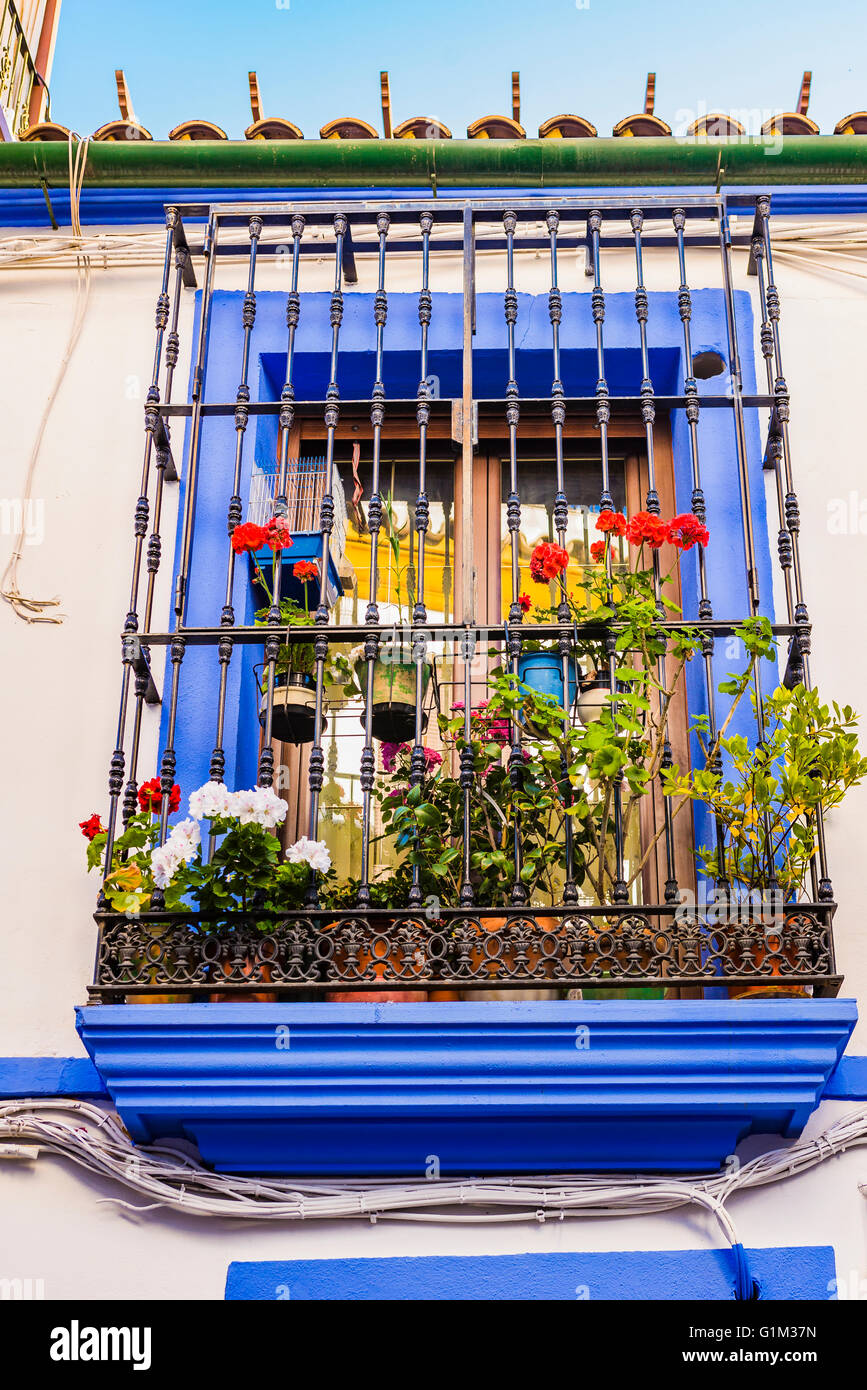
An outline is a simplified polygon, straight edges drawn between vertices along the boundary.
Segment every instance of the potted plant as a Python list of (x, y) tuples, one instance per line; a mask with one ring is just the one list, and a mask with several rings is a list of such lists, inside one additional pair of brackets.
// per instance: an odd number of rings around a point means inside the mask
[[(296, 744), (311, 742), (314, 738), (315, 718), (315, 661), (313, 644), (309, 642), (291, 642), (287, 639), (279, 647), (275, 667), (274, 688), (271, 694), (271, 732), (275, 739)], [(286, 517), (274, 516), (263, 527), (249, 521), (235, 527), (230, 538), (235, 554), (248, 553), (251, 557), (254, 583), (265, 593), (267, 604), (255, 612), (254, 625), (264, 626), (271, 625), (277, 566), (282, 563), (282, 552), (294, 545)], [(301, 584), (304, 597), (303, 607), (294, 598), (282, 597), (278, 607), (280, 624), (286, 627), (305, 627), (310, 625), (308, 585), (319, 578), (319, 566), (317, 562), (302, 560), (293, 565), (293, 578)], [(261, 681), (260, 724), (265, 727), (269, 697), (269, 674), (267, 670)], [(266, 547), (272, 551), (272, 581), (270, 586), (255, 556)]]
[[(557, 704), (571, 710), (575, 701), (577, 683), (581, 676), (574, 650), (570, 652), (567, 686), (564, 692), (562, 659), (556, 642), (531, 639), (524, 640), (518, 663), (518, 673), (522, 683), (539, 694), (555, 700)], [(565, 575), (569, 562), (568, 551), (551, 542), (541, 542), (534, 548), (530, 561), (531, 579), (538, 584), (548, 586), (555, 581), (562, 581), (562, 592), (572, 607), (565, 588)], [(537, 621), (558, 621), (557, 606), (539, 605), (535, 609)], [(522, 594), (518, 600), (522, 613), (529, 614), (534, 607), (530, 596)]]
[[(272, 736), (280, 741), (298, 744), (313, 742), (315, 727), (315, 658), (313, 642), (291, 642), (287, 640), (278, 649), (272, 698)], [(304, 601), (303, 608), (295, 599), (283, 598), (280, 603), (280, 622), (287, 627), (308, 627), (310, 623), (308, 584), (319, 580), (319, 566), (315, 561), (298, 561), (293, 567), (293, 577), (303, 585)], [(256, 612), (254, 622), (258, 625), (267, 625), (272, 602), (270, 591), (262, 576), (256, 581), (264, 588), (270, 603)], [(262, 691), (258, 720), (264, 729), (266, 720), (268, 697), (268, 675), (266, 670), (261, 683)], [(323, 719), (323, 730), (328, 722)]]
[[(405, 645), (399, 627), (410, 624), (411, 616), (410, 594), (404, 607), (400, 560), (400, 538), (390, 494), (384, 503), (387, 538), (392, 557), (395, 578), (397, 615), (394, 639), (383, 644), (373, 664), (371, 708), (371, 729), (374, 738), (384, 742), (402, 743), (415, 736), (417, 693), (417, 663), (413, 658), (411, 641)], [(334, 657), (329, 675), (330, 682), (341, 686), (346, 698), (367, 701), (368, 668), (364, 645), (360, 643), (346, 655), (339, 653)], [(425, 698), (431, 675), (431, 663), (426, 657), (421, 664), (421, 701)], [(427, 728), (428, 718), (425, 712), (422, 717), (422, 730)]]
[[(752, 666), (743, 675), (721, 682), (719, 689), (733, 698), (730, 714), (713, 749), (706, 749), (705, 768), (684, 775), (675, 765), (665, 773), (666, 790), (672, 795), (704, 803), (712, 812), (722, 840), (718, 847), (701, 846), (697, 851), (698, 864), (709, 880), (723, 886), (707, 916), (712, 928), (721, 913), (739, 947), (740, 967), (763, 978), (761, 984), (732, 987), (730, 997), (807, 993), (807, 986), (773, 984), (787, 966), (795, 966), (795, 949), (785, 930), (786, 917), (797, 916), (797, 903), (804, 900), (811, 862), (818, 849), (817, 816), (839, 805), (848, 791), (867, 777), (867, 759), (860, 756), (857, 744), (857, 717), (851, 707), (823, 703), (818, 691), (799, 685), (779, 688), (764, 698), (765, 738), (753, 748), (742, 735), (724, 732), (752, 679)], [(704, 747), (707, 731), (706, 720), (694, 721), (696, 735)]]
[[(158, 841), (163, 800), (160, 779), (156, 776), (142, 784), (138, 791), (139, 811), (129, 818), (122, 833), (114, 838), (110, 869), (105, 873), (107, 833), (97, 812), (78, 825), (87, 842), (87, 871), (97, 869), (104, 873), (103, 890), (104, 899), (111, 911), (134, 919), (149, 908), (156, 886), (151, 863), (152, 852)], [(157, 1004), (190, 1001), (190, 994), (153, 992), (127, 995), (127, 1003)], [(137, 975), (156, 973), (149, 967), (146, 954), (134, 956), (132, 964)], [(180, 804), (180, 787), (174, 783), (169, 794), (169, 814), (176, 812)]]
[[(285, 821), (287, 805), (269, 786), (231, 792), (221, 783), (209, 782), (190, 795), (190, 819), (174, 829), (163, 846), (152, 851), (151, 868), (155, 882), (164, 892), (166, 909), (176, 911), (194, 910), (208, 914), (207, 929), (220, 938), (222, 950), (214, 960), (215, 974), (220, 971), (227, 982), (240, 983), (255, 972), (266, 983), (270, 975), (268, 961), (237, 949), (228, 925), (233, 920), (246, 920), (265, 934), (274, 927), (274, 914), (303, 906), (314, 872), (328, 876), (332, 864), (325, 844), (302, 838), (286, 850), (284, 858), (274, 831)], [(273, 994), (257, 992), (243, 997), (271, 1001)], [(214, 1003), (236, 996), (218, 991), (210, 997)], [(190, 832), (203, 821), (209, 822), (208, 834)], [(200, 849), (204, 841), (214, 846), (206, 857)]]

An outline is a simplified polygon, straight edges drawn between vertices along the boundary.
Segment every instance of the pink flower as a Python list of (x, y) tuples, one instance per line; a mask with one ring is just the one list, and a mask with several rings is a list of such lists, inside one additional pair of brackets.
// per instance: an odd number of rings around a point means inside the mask
[(380, 749), (383, 769), (387, 773), (393, 773), (395, 769), (398, 754), (408, 748), (409, 744), (389, 741), (383, 741)]

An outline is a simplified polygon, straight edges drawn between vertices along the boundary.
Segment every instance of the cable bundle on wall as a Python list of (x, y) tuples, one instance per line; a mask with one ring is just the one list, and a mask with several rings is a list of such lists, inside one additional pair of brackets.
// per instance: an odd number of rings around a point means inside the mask
[(573, 1217), (616, 1217), (659, 1213), (696, 1204), (715, 1215), (732, 1246), (739, 1242), (725, 1203), (738, 1192), (791, 1178), (853, 1147), (867, 1145), (867, 1107), (837, 1121), (815, 1139), (803, 1139), (723, 1173), (672, 1178), (648, 1176), (563, 1175), (477, 1179), (444, 1178), (414, 1183), (399, 1179), (287, 1179), (214, 1173), (194, 1159), (165, 1146), (136, 1147), (116, 1116), (88, 1102), (62, 1099), (0, 1102), (0, 1159), (5, 1145), (35, 1145), (150, 1199), (146, 1205), (132, 1207), (139, 1212), (159, 1207), (195, 1215), (262, 1220), (326, 1220), (356, 1218), (468, 1223), (561, 1220)]

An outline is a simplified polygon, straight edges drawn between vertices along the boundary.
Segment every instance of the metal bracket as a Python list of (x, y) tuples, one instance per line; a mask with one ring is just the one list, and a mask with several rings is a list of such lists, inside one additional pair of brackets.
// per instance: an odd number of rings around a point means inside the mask
[(155, 433), (155, 441), (158, 457), (164, 458), (164, 477), (166, 481), (177, 482), (179, 477), (176, 465), (174, 461), (165, 420), (159, 413)]
[(747, 275), (753, 277), (757, 276), (758, 270), (755, 257), (752, 248), (753, 241), (757, 238), (762, 240), (763, 234), (762, 220), (757, 210), (754, 217), (753, 227), (750, 238), (750, 249), (747, 268)]
[(352, 236), (350, 220), (347, 216), (343, 244), (343, 267), (345, 282), (349, 284), (356, 284), (358, 280), (358, 275), (356, 263), (354, 246)]
[[(197, 282), (192, 255), (187, 239), (180, 211), (174, 208), (179, 213), (173, 230), (173, 244), (176, 251), (183, 250), (187, 253), (185, 257), (182, 269), (182, 278), (184, 286), (195, 289)], [(175, 205), (166, 205), (167, 211)]]
[(133, 652), (132, 666), (137, 677), (146, 677), (147, 683), (144, 697), (145, 703), (152, 706), (161, 704), (161, 697), (153, 678), (149, 660), (149, 648), (143, 646), (138, 637), (131, 637)]

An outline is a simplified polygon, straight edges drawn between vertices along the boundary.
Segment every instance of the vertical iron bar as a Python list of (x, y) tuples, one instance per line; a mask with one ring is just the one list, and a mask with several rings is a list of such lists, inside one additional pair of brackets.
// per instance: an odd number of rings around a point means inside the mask
[[(562, 298), (558, 283), (558, 257), (557, 238), (560, 216), (556, 210), (548, 210), (546, 221), (550, 242), (551, 286), (548, 299), (549, 317), (552, 329), (553, 380), (551, 390), (551, 410), (555, 436), (556, 491), (553, 516), (559, 546), (565, 551), (568, 522), (568, 507), (565, 492), (563, 434), (566, 415), (564, 387), (561, 379), (559, 329), (562, 318)], [(568, 734), (571, 716), (569, 692), (571, 635), (568, 626), (570, 617), (566, 573), (563, 569), (558, 578), (559, 598), (557, 617), (562, 627), (558, 643), (560, 657), (563, 707), (565, 711), (564, 729)], [(563, 902), (568, 904), (578, 903), (578, 893), (574, 878), (574, 860), (572, 818), (567, 814), (564, 819), (564, 879)], [(565, 765), (561, 768), (564, 805), (571, 804), (571, 789)]]
[[(137, 608), (144, 544), (150, 517), (149, 508), (150, 468), (154, 450), (154, 439), (160, 425), (158, 406), (160, 402), (159, 380), (165, 331), (169, 321), (170, 301), (168, 291), (174, 232), (179, 217), (175, 208), (167, 208), (165, 216), (166, 239), (161, 286), (155, 313), (156, 336), (151, 381), (147, 391), (145, 413), (145, 444), (139, 496), (136, 503), (134, 526), (134, 549), (129, 608), (124, 626), (125, 633), (135, 633), (139, 628)], [(135, 698), (128, 778), (124, 794), (123, 818), (126, 823), (137, 810), (137, 770), (144, 701), (149, 684), (147, 648), (142, 648), (142, 657), (135, 674), (134, 690)], [(162, 482), (163, 464), (157, 478), (157, 488)], [(149, 545), (147, 561), (150, 568), (151, 550)], [(149, 626), (149, 613), (145, 622), (145, 631)], [(157, 468), (161, 467), (157, 449)]]
[[(650, 372), (647, 330), (649, 303), (643, 276), (642, 232), (644, 217), (642, 209), (633, 209), (630, 218), (634, 239), (636, 274), (635, 309), (639, 328), (642, 375), (640, 390), (642, 420), (644, 425), (648, 472), (648, 486), (645, 501), (647, 513), (660, 516), (660, 504), (656, 483), (654, 449), (655, 395)], [(665, 901), (671, 903), (679, 900), (674, 857), (673, 820), (670, 796), (663, 795), (664, 837), (666, 866)], [(652, 551), (653, 585), (658, 615), (662, 617), (664, 613), (661, 601), (660, 570), (658, 549)], [(666, 717), (661, 728), (663, 743), (660, 772), (672, 766), (672, 752), (668, 734), (668, 722)], [(658, 659), (657, 677), (660, 688), (659, 695), (660, 715), (663, 711), (666, 685), (665, 655)]]
[[(418, 490), (415, 507), (415, 527), (418, 537), (418, 566), (414, 605), (412, 611), (412, 647), (415, 666), (415, 719), (414, 742), (410, 760), (409, 786), (419, 785), (424, 777), (426, 763), (422, 741), (423, 725), (424, 670), (427, 653), (427, 642), (423, 627), (427, 620), (425, 600), (425, 557), (426, 535), (429, 524), (429, 502), (426, 489), (427, 435), (430, 418), (430, 390), (428, 382), (428, 339), (432, 310), (432, 298), (429, 286), (430, 262), (430, 235), (433, 225), (433, 214), (426, 211), (419, 217), (422, 236), (422, 281), (418, 302), (418, 312), (420, 328), (420, 380), (418, 389), (416, 414), (419, 436)], [(419, 906), (422, 901), (419, 864), (413, 864), (409, 906)]]
[[(673, 222), (676, 234), (680, 283), (678, 293), (678, 303), (683, 332), (684, 388), (690, 443), (690, 453), (693, 483), (691, 506), (693, 513), (702, 524), (706, 524), (706, 503), (701, 481), (698, 437), (699, 401), (697, 383), (694, 375), (691, 336), (691, 292), (687, 281), (684, 232), (686, 219), (683, 209), (674, 209)], [(717, 733), (713, 668), (714, 640), (711, 632), (702, 630), (702, 644), (708, 717), (708, 738), (710, 748), (715, 744)], [(698, 613), (700, 623), (713, 619), (712, 605), (708, 595), (706, 561), (703, 547), (698, 545), (698, 567), (700, 590)], [(721, 888), (726, 884), (724, 831), (719, 816), (715, 820), (717, 860), (717, 886)]]
[[(599, 510), (612, 510), (614, 503), (610, 481), (609, 447), (610, 395), (605, 375), (604, 340), (605, 297), (601, 280), (601, 257), (600, 252), (602, 213), (594, 208), (588, 218), (588, 229), (592, 243), (594, 283), (591, 299), (592, 314), (596, 330), (597, 378), (596, 391), (596, 416), (600, 434), (602, 485)], [(616, 904), (627, 903), (628, 895), (624, 865), (622, 798), (621, 783), (616, 783), (613, 795), (613, 811), (615, 850), (615, 868), (611, 900)], [(613, 698), (617, 694), (616, 662), (616, 640), (613, 633), (608, 631), (604, 644), (608, 668), (609, 692)], [(610, 593), (613, 584), (611, 550), (609, 545), (606, 556), (607, 585)], [(601, 828), (603, 864), (600, 868), (600, 877), (604, 882), (605, 826)], [(612, 713), (617, 709), (612, 699)]]
[[(785, 521), (791, 544), (791, 561), (794, 586), (794, 622), (800, 627), (792, 642), (801, 662), (793, 661), (795, 677), (799, 676), (806, 688), (810, 687), (809, 655), (811, 643), (808, 612), (803, 590), (799, 540), (800, 524), (799, 502), (794, 487), (788, 424), (790, 416), (788, 390), (783, 371), (779, 323), (780, 319), (779, 293), (774, 282), (769, 220), (771, 201), (769, 195), (760, 195), (756, 202), (756, 212), (761, 221), (763, 246), (767, 275), (764, 303), (771, 328), (775, 377), (774, 382), (775, 410), (779, 431), (786, 490), (785, 505)], [(816, 830), (818, 865), (813, 867), (814, 882), (818, 870), (818, 897), (820, 901), (833, 901), (833, 888), (828, 872), (823, 810), (819, 804), (816, 815)]]
[[(782, 441), (776, 421), (776, 411), (772, 408), (767, 449), (773, 461), (779, 520), (778, 555), (784, 582), (788, 623), (794, 623), (794, 606), (792, 586), (792, 539), (788, 529), (782, 470)], [(759, 283), (759, 297), (762, 315), (760, 342), (766, 370), (768, 394), (774, 396), (774, 378), (772, 361), (774, 349), (773, 333), (769, 319), (765, 285), (764, 244), (762, 238), (758, 236), (753, 239), (751, 246)], [(789, 658), (802, 672), (803, 666), (799, 642), (793, 637), (790, 641)]]
[[(161, 798), (159, 844), (163, 845), (167, 839), (168, 819), (170, 812), (170, 796), (175, 777), (176, 765), (175, 739), (179, 697), (179, 687), (181, 664), (185, 654), (185, 639), (178, 634), (173, 639), (170, 650), (170, 657), (172, 664), (171, 687), (166, 741), (161, 762), (160, 776)], [(164, 907), (164, 893), (156, 887), (152, 896), (152, 905), (156, 910)]]
[(193, 375), (189, 457), (186, 474), (186, 491), (181, 546), (181, 557), (175, 589), (174, 608), (179, 630), (184, 626), (186, 612), (193, 538), (199, 457), (201, 446), (202, 419), (201, 410), (204, 395), (207, 357), (207, 347), (220, 222), (211, 214), (205, 238), (204, 251), (207, 263), (201, 306), (196, 363)]
[[(233, 532), (242, 521), (243, 507), (240, 493), (244, 442), (249, 416), (250, 389), (248, 385), (251, 336), (255, 319), (255, 270), (258, 241), (262, 228), (261, 219), (254, 217), (249, 221), (250, 251), (248, 266), (248, 282), (242, 312), (243, 336), (240, 377), (236, 395), (234, 418), (236, 434), (233, 486), (227, 513), (227, 532), (230, 542)], [(217, 643), (220, 672), (215, 740), (210, 766), (210, 779), (223, 782), (225, 774), (225, 754), (223, 743), (228, 670), (233, 652), (233, 639), (227, 630)], [(235, 552), (229, 544), (225, 593), (220, 621), (221, 627), (228, 630), (235, 625), (235, 614), (232, 601), (235, 571)]]
[(471, 876), (471, 799), (474, 782), (474, 761), (471, 746), (471, 706), (472, 702), (471, 661), (474, 654), (475, 636), (471, 629), (475, 614), (474, 553), (472, 527), (473, 513), (473, 377), (472, 342), (475, 330), (475, 230), (472, 206), (468, 204), (463, 209), (462, 235), (463, 257), (463, 330), (461, 435), (462, 439), (462, 620), (464, 627), (462, 650), (464, 665), (464, 743), (460, 758), (460, 783), (463, 794), (462, 817), (463, 868), (459, 900), (461, 906), (473, 906), (475, 897)]
[[(383, 374), (384, 330), (387, 318), (388, 300), (385, 286), (386, 268), (386, 243), (390, 220), (388, 213), (379, 213), (376, 222), (379, 241), (377, 290), (374, 299), (374, 315), (376, 331), (376, 367), (371, 399), (371, 421), (373, 429), (371, 494), (368, 506), (368, 529), (371, 538), (369, 578), (369, 596), (364, 622), (374, 629), (379, 623), (378, 588), (378, 540), (382, 523), (383, 507), (380, 489), (381, 444), (385, 410), (385, 392)], [(364, 649), (366, 681), (364, 723), (364, 746), (361, 759), (360, 778), (363, 799), (361, 869), (358, 899), (359, 907), (370, 906), (370, 823), (372, 807), (372, 794), (375, 782), (375, 756), (372, 745), (372, 717), (374, 670), (379, 653), (379, 638), (376, 631), (371, 631), (366, 638)]]
[[(169, 310), (168, 289), (173, 233), (177, 215), (173, 208), (166, 212), (166, 245), (160, 294), (158, 298), (155, 321), (156, 333), (152, 376), (146, 399), (145, 424), (146, 435), (139, 496), (136, 504), (134, 523), (134, 548), (129, 607), (124, 624), (122, 648), (123, 674), (115, 745), (110, 762), (109, 779), (109, 809), (102, 883), (99, 897), (100, 907), (105, 905), (105, 883), (111, 870), (125, 766), (124, 739), (130, 692), (139, 646), (136, 634), (139, 629), (137, 609), (143, 542), (148, 528), (149, 512), (148, 493), (150, 466), (155, 433), (158, 426), (159, 376), (163, 340)], [(137, 789), (134, 778), (127, 786), (124, 804), (124, 815), (134, 814)], [(147, 683), (140, 672), (135, 681), (135, 695), (138, 708), (144, 699)], [(133, 754), (137, 762), (140, 727), (140, 713), (137, 707)]]
[[(519, 598), (520, 576), (520, 540), (521, 508), (518, 487), (517, 434), (520, 412), (516, 367), (515, 331), (518, 302), (514, 279), (514, 236), (517, 225), (517, 214), (509, 209), (502, 215), (507, 241), (507, 283), (504, 300), (508, 347), (508, 380), (506, 390), (506, 418), (509, 431), (509, 493), (507, 503), (507, 522), (510, 538), (511, 574), (511, 597), (506, 628), (506, 648), (512, 675), (517, 683), (522, 643), (520, 632), (523, 616)], [(518, 791), (523, 777), (522, 730), (520, 719), (510, 720), (509, 778), (513, 791)], [(528, 902), (528, 893), (521, 877), (523, 860), (519, 818), (514, 814), (513, 870), (514, 883), (511, 895), (511, 903), (520, 906)]]
[[(327, 432), (324, 490), (320, 504), (320, 531), (322, 538), (322, 554), (318, 605), (314, 622), (322, 628), (327, 627), (329, 614), (326, 600), (330, 554), (330, 540), (334, 522), (333, 478), (335, 435), (339, 419), (339, 392), (337, 379), (340, 326), (343, 314), (343, 248), (349, 222), (344, 213), (337, 213), (333, 223), (336, 238), (334, 284), (331, 299), (330, 319), (332, 331), (329, 382), (326, 395), (325, 421)], [(309, 763), (310, 808), (309, 813), (310, 838), (315, 840), (318, 832), (319, 803), (324, 771), (324, 756), (322, 744), (324, 671), (329, 648), (327, 633), (319, 632), (313, 642), (316, 665), (316, 683), (314, 737)]]
[(463, 863), (462, 880), (459, 899), (461, 906), (473, 906), (475, 899), (475, 893), (471, 878), (471, 799), (475, 780), (474, 757), (472, 749), (471, 711), (472, 705), (471, 665), (475, 652), (476, 633), (466, 624), (461, 644), (464, 667), (464, 745), (461, 751), (459, 780), (463, 795)]
[[(724, 294), (738, 474), (743, 530), (746, 577), (751, 618), (759, 615), (761, 602), (758, 581), (746, 438), (742, 377), (739, 354), (731, 264), (731, 235), (727, 211), (721, 203), (719, 210), (719, 238)], [(758, 747), (763, 747), (767, 738), (760, 666), (755, 661), (753, 679), (756, 729)], [(773, 889), (776, 884), (776, 872), (771, 851), (771, 834), (768, 812), (763, 817), (767, 850), (767, 870), (769, 886)]]

